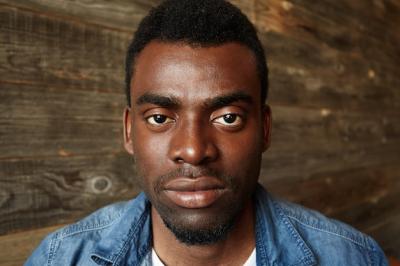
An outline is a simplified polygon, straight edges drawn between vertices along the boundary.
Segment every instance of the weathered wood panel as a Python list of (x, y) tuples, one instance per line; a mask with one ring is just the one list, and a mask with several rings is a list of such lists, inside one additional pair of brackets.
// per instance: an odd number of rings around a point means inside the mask
[[(340, 52), (324, 46), (295, 39), (291, 36), (285, 36), (272, 31), (261, 36), (267, 49), (270, 62), (270, 81), (271, 85), (270, 96), (270, 103), (275, 104), (314, 108), (323, 108), (327, 110), (350, 110), (367, 112), (372, 110), (377, 114), (392, 113), (399, 114), (400, 102), (393, 99), (400, 99), (400, 93), (398, 89), (400, 81), (395, 78), (398, 71), (394, 64), (399, 60), (394, 57), (385, 62), (372, 61), (372, 66), (368, 55), (355, 54), (351, 52)], [(376, 46), (377, 51), (382, 49)]]
[(69, 156), (78, 154), (115, 153), (122, 149), (122, 114), (124, 99), (120, 93), (102, 93), (94, 91), (70, 90), (55, 89), (49, 86), (40, 86), (29, 84), (0, 83), (2, 87), (0, 98), (4, 101), (0, 106), (0, 158), (11, 158), (43, 156)]
[(39, 86), (51, 84), (54, 89), (84, 89), (94, 91), (120, 92), (123, 88), (123, 67), (125, 50), (130, 37), (128, 34), (113, 31), (92, 26), (81, 25), (58, 18), (51, 17), (3, 5), (0, 12), (0, 23), (1, 27), (0, 36), (2, 43), (0, 47), (0, 75), (2, 82), (14, 83), (18, 84), (23, 83), (35, 84)]
[[(400, 185), (398, 181), (400, 178), (400, 166), (396, 164), (383, 164), (374, 166), (370, 165), (363, 167), (348, 170), (334, 171), (321, 171), (308, 177), (294, 178), (285, 178), (267, 181), (265, 182), (265, 186), (273, 191), (278, 195), (282, 195), (289, 200), (300, 203), (347, 222), (362, 229), (366, 229), (384, 220), (389, 216), (396, 215), (400, 210), (400, 206), (397, 206), (396, 198), (400, 192)], [(288, 183), (294, 184), (288, 187)]]
[(0, 236), (0, 266), (18, 266), (22, 265), (25, 261), (27, 256), (31, 253), (44, 237), (45, 235), (58, 229), (61, 226), (55, 226), (51, 227), (47, 227), (37, 230), (33, 230), (26, 232), (17, 233), (6, 236)]
[[(233, 0), (257, 26), (261, 40), (266, 48), (270, 69), (270, 101), (274, 117), (272, 146), (264, 157), (261, 180), (272, 192), (345, 221), (374, 236), (389, 254), (400, 256), (400, 226), (399, 219), (400, 181), (398, 165), (400, 161), (400, 79), (398, 72), (400, 34), (397, 30), (400, 20), (400, 2), (387, 0), (372, 1), (303, 1), (257, 0), (251, 1)], [(0, 235), (74, 221), (95, 209), (110, 202), (130, 198), (139, 192), (131, 159), (122, 151), (121, 116), (124, 104), (123, 87), (123, 65), (125, 49), (138, 22), (151, 7), (161, 0), (75, 1), (31, 0), (23, 1), (0, 0)], [(0, 264), (18, 264), (18, 253), (6, 251), (10, 255), (6, 262), (0, 252)], [(21, 243), (21, 235), (1, 236), (0, 243)], [(30, 251), (25, 249), (20, 254), (25, 258)]]
[(0, 235), (29, 228), (38, 228), (51, 225), (70, 222), (110, 202), (131, 198), (138, 193), (138, 185), (133, 175), (133, 160), (124, 153), (103, 155), (99, 153), (86, 156), (56, 157), (45, 157), (33, 159), (0, 160), (0, 171), (1, 175), (0, 184)]
[[(399, 251), (398, 247), (400, 246), (400, 238), (397, 237), (400, 233), (399, 225), (400, 215), (397, 215), (385, 221), (385, 223), (381, 223), (373, 229), (365, 231), (373, 237), (378, 241), (385, 244), (385, 250), (387, 254), (391, 254), (397, 258), (397, 263), (400, 264), (399, 254), (398, 256)], [(392, 263), (391, 266), (395, 266)]]
[(161, 0), (142, 0), (128, 1), (124, 0), (110, 1), (105, 0), (89, 1), (82, 0), (72, 1), (33, 0), (17, 0), (13, 1), (5, 0), (0, 0), (0, 3), (35, 13), (39, 13), (44, 16), (54, 17), (74, 23), (82, 25), (92, 25), (116, 31), (126, 32), (131, 34), (132, 32), (151, 7), (155, 6), (162, 2)]

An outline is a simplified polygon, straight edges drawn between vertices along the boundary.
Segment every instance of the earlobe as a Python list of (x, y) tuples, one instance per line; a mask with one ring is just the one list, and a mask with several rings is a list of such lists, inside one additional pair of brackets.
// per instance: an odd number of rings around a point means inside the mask
[(265, 105), (263, 111), (263, 152), (265, 151), (269, 148), (270, 144), (271, 136), (271, 125), (272, 121), (271, 110), (269, 106), (267, 105)]
[(125, 107), (123, 117), (123, 125), (124, 143), (124, 147), (127, 152), (132, 155), (134, 154), (133, 145), (131, 135), (132, 123), (131, 114), (131, 110), (129, 106)]

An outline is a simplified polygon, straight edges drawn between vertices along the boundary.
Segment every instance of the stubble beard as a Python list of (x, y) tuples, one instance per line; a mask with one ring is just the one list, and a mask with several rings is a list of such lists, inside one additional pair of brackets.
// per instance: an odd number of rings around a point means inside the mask
[[(214, 244), (227, 238), (230, 231), (234, 228), (236, 220), (242, 211), (247, 200), (243, 198), (234, 198), (229, 200), (224, 208), (223, 208), (213, 217), (209, 219), (202, 219), (202, 223), (201, 226), (194, 225), (179, 213), (179, 210), (173, 209), (156, 199), (159, 196), (160, 190), (159, 191), (160, 181), (166, 176), (172, 175), (171, 173), (157, 178), (154, 184), (150, 186), (143, 180), (144, 174), (139, 167), (135, 167), (139, 176), (139, 182), (146, 195), (149, 199), (152, 205), (158, 213), (166, 227), (171, 231), (178, 241), (189, 246), (198, 245), (207, 245)], [(237, 195), (238, 187), (233, 181), (236, 178), (224, 175), (224, 177), (212, 171), (211, 171), (214, 175), (228, 183), (233, 195)]]
[(191, 224), (180, 217), (174, 212), (173, 212), (166, 206), (156, 204), (158, 205), (153, 205), (160, 216), (165, 225), (181, 243), (191, 246), (196, 245), (210, 245), (226, 239), (229, 233), (233, 229), (238, 216), (242, 209), (242, 205), (237, 204), (233, 204), (237, 208), (228, 208), (227, 210), (223, 210), (213, 219), (202, 219), (201, 222), (202, 222), (201, 226), (196, 226)]

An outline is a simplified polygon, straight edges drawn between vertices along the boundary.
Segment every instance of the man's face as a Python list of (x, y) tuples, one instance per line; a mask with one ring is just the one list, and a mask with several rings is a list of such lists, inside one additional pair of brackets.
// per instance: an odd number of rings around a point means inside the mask
[[(125, 146), (128, 152), (134, 155), (138, 173), (143, 189), (163, 221), (181, 241), (191, 244), (197, 244), (214, 242), (224, 236), (251, 197), (258, 179), (262, 153), (268, 145), (270, 117), (269, 111), (261, 103), (260, 97), (261, 93), (254, 55), (247, 47), (234, 43), (229, 43), (214, 47), (193, 47), (180, 43), (170, 43), (152, 42), (145, 47), (136, 60), (134, 73), (131, 85), (131, 108), (125, 111)], [(199, 240), (191, 235), (204, 234)], [(189, 240), (181, 239), (189, 235)]]

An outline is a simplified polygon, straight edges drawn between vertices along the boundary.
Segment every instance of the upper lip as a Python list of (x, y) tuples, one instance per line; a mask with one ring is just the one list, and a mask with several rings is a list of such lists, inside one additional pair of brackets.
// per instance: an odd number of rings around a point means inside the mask
[(181, 177), (175, 178), (167, 182), (164, 186), (165, 190), (178, 191), (183, 191), (181, 192), (190, 191), (188, 192), (195, 191), (209, 190), (218, 189), (224, 189), (225, 187), (222, 181), (214, 177), (208, 176), (201, 176), (195, 178)]

